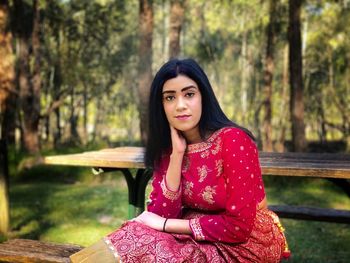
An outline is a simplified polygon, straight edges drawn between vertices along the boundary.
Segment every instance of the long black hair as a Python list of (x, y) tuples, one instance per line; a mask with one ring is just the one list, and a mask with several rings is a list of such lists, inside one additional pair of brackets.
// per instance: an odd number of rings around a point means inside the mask
[(171, 59), (162, 66), (154, 77), (151, 88), (149, 103), (149, 116), (148, 137), (146, 147), (145, 164), (149, 167), (156, 167), (160, 160), (163, 153), (171, 147), (171, 137), (169, 124), (164, 111), (162, 100), (162, 92), (164, 83), (168, 80), (176, 77), (180, 75), (186, 76), (196, 82), (200, 91), (202, 98), (202, 112), (199, 124), (199, 128), (200, 136), (204, 139), (207, 134), (224, 127), (231, 126), (239, 128), (246, 132), (250, 137), (254, 138), (250, 131), (229, 120), (222, 110), (217, 100), (207, 76), (203, 70), (194, 59)]

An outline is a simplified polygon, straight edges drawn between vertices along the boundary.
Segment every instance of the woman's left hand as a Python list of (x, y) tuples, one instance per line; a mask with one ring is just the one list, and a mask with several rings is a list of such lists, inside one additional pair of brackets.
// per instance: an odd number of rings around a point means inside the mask
[(165, 218), (158, 215), (154, 213), (146, 211), (144, 211), (144, 212), (132, 220), (143, 224), (148, 226), (156, 230), (161, 231), (163, 230), (163, 226), (165, 221)]

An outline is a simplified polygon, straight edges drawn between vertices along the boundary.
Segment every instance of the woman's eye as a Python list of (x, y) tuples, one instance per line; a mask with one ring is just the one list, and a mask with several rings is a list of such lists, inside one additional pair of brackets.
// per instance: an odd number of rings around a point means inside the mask
[(185, 96), (190, 97), (192, 97), (196, 94), (193, 92), (189, 92), (185, 94), (187, 95)]
[(171, 101), (176, 97), (174, 96), (166, 96), (164, 99), (167, 101)]

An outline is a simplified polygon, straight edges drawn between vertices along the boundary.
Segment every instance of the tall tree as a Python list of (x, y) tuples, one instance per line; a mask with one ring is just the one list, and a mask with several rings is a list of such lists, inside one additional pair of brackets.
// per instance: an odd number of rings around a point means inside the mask
[(180, 55), (180, 37), (183, 21), (184, 20), (185, 6), (186, 0), (170, 0), (170, 4), (169, 29), (169, 56), (170, 58), (177, 57)]
[(0, 65), (0, 113), (1, 137), (5, 139), (8, 143), (13, 144), (15, 141), (15, 129), (16, 121), (15, 123), (16, 101), (16, 93), (14, 80), (15, 76), (14, 67), (14, 56), (12, 46), (12, 34), (10, 28), (10, 15), (9, 2), (6, 0), (1, 0), (0, 3), (0, 58), (1, 56)]
[(13, 96), (11, 90), (14, 90), (14, 70), (12, 49), (11, 44), (12, 36), (9, 27), (9, 4), (7, 0), (0, 0), (0, 55), (1, 59), (0, 64), (0, 119), (1, 123), (0, 148), (0, 234), (7, 235), (9, 228), (9, 207), (8, 184), (7, 161), (7, 156), (6, 143), (5, 139), (9, 139), (9, 130), (8, 128), (10, 124), (8, 103), (12, 96)]
[(140, 117), (140, 123), (141, 139), (144, 144), (147, 139), (147, 130), (148, 118), (147, 114), (148, 108), (148, 101), (152, 79), (152, 51), (153, 29), (153, 0), (139, 0), (139, 34), (140, 39), (138, 52), (139, 56), (138, 77), (139, 77), (138, 88), (139, 99), (138, 104), (139, 111)]
[(284, 144), (286, 135), (288, 115), (289, 114), (288, 109), (286, 106), (288, 103), (289, 98), (288, 93), (288, 86), (289, 82), (288, 75), (288, 66), (289, 48), (288, 43), (286, 43), (283, 50), (283, 56), (282, 77), (282, 90), (281, 90), (279, 95), (281, 99), (281, 102), (279, 106), (279, 125), (278, 123), (279, 130), (279, 134), (277, 138), (277, 143), (276, 148), (277, 152), (284, 152), (285, 150)]
[(5, 236), (8, 234), (10, 217), (9, 208), (9, 202), (8, 183), (9, 181), (8, 170), (7, 149), (5, 140), (1, 139), (0, 140), (0, 234), (5, 235)]
[(34, 0), (32, 6), (27, 5), (23, 0), (14, 0), (14, 16), (16, 19), (16, 33), (18, 44), (18, 71), (17, 75), (19, 88), (19, 96), (22, 114), (22, 141), (24, 149), (30, 153), (35, 154), (39, 153), (40, 148), (39, 143), (39, 136), (40, 104), (41, 79), (40, 70), (40, 17), (39, 4), (37, 0)]
[(289, 47), (290, 83), (291, 90), (290, 103), (291, 120), (292, 130), (292, 140), (294, 151), (304, 151), (306, 148), (305, 128), (304, 121), (304, 113), (303, 90), (302, 60), (302, 52), (301, 29), (301, 25), (300, 21), (301, 14), (302, 0), (289, 0), (289, 26), (288, 31)]
[(274, 60), (275, 38), (275, 32), (277, 12), (276, 13), (278, 2), (279, 1), (269, 0), (269, 21), (266, 32), (267, 37), (267, 41), (265, 58), (264, 81), (264, 104), (263, 102), (264, 109), (263, 132), (263, 150), (269, 152), (273, 151), (272, 136), (272, 98), (273, 88), (274, 66)]

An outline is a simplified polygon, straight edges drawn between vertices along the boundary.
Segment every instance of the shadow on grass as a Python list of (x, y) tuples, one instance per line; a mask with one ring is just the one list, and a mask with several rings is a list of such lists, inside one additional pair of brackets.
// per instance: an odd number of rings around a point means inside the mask
[[(264, 176), (265, 185), (270, 203), (292, 205), (314, 206), (328, 208), (350, 209), (350, 200), (344, 191), (328, 180), (320, 178), (308, 178), (290, 177), (268, 176)], [(340, 206), (339, 203), (343, 203)]]

